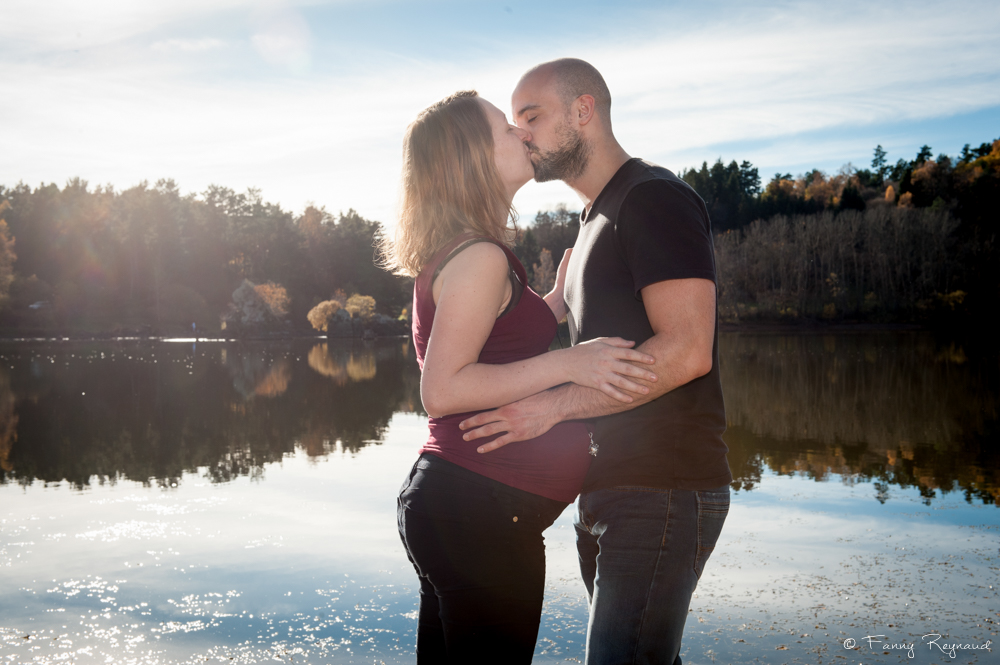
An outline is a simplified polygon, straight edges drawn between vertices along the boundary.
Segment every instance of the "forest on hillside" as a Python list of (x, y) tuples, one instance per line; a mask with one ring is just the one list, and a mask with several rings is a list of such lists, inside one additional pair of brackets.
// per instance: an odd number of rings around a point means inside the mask
[(174, 181), (164, 180), (151, 187), (147, 183), (119, 192), (74, 179), (60, 189), (57, 185), (0, 187), (6, 225), (0, 228), (0, 325), (8, 329), (96, 331), (150, 329), (163, 331), (190, 330), (193, 323), (202, 331), (214, 333), (232, 308), (235, 292), (245, 280), (256, 286), (270, 319), (263, 322), (279, 329), (310, 329), (307, 314), (316, 304), (336, 297), (345, 304), (352, 294), (373, 297), (381, 312), (398, 316), (410, 299), (408, 284), (374, 265), (372, 245), (382, 226), (351, 211), (337, 215), (310, 206), (298, 217), (263, 199), (257, 189), (242, 193), (214, 185), (201, 195), (181, 196)]
[[(997, 244), (1000, 227), (1000, 139), (972, 148), (967, 144), (959, 156), (933, 156), (930, 146), (923, 146), (912, 160), (900, 159), (890, 166), (882, 146), (875, 147), (871, 168), (858, 169), (848, 164), (832, 175), (816, 169), (796, 177), (779, 173), (763, 186), (757, 168), (747, 161), (706, 163), (678, 174), (706, 201), (714, 230), (721, 320), (733, 323), (752, 321), (853, 321), (961, 326), (986, 316), (1000, 300), (1000, 257)], [(576, 237), (578, 213), (559, 209), (538, 214), (534, 224), (522, 232), (516, 251), (534, 279), (545, 284), (552, 266)]]
[[(350, 210), (335, 215), (310, 206), (298, 216), (264, 200), (257, 189), (241, 193), (217, 185), (184, 197), (170, 179), (118, 191), (74, 179), (65, 184), (0, 186), (0, 328), (12, 333), (37, 332), (91, 333), (136, 330), (167, 334), (193, 328), (214, 335), (226, 321), (237, 324), (249, 297), (260, 311), (259, 324), (287, 333), (317, 328), (317, 313), (343, 309), (342, 317), (405, 322), (413, 282), (387, 273), (376, 265), (374, 246), (383, 226)], [(726, 321), (789, 320), (904, 322), (965, 321), (983, 316), (1000, 297), (997, 249), (1000, 139), (950, 157), (924, 146), (913, 159), (889, 164), (882, 146), (876, 147), (870, 169), (846, 166), (833, 175), (816, 170), (800, 175), (777, 174), (764, 185), (753, 164), (718, 161), (679, 173), (706, 201), (715, 231), (721, 317)], [(532, 286), (543, 292), (552, 284), (555, 264), (577, 235), (578, 214), (565, 208), (539, 212), (531, 224), (520, 223), (514, 250), (528, 270)]]

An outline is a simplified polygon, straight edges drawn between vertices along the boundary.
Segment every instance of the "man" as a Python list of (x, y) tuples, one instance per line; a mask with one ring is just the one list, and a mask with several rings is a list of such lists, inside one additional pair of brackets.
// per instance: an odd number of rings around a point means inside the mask
[(657, 663), (679, 664), (680, 643), (690, 599), (728, 513), (731, 476), (722, 439), (725, 417), (718, 364), (715, 270), (711, 230), (705, 204), (692, 189), (667, 169), (629, 156), (613, 136), (610, 115), (611, 97), (603, 78), (590, 64), (576, 59), (562, 59), (537, 66), (523, 76), (511, 97), (516, 124), (531, 133), (530, 148), (537, 181), (561, 179), (577, 192), (584, 204), (580, 230), (566, 273), (564, 304), (573, 344), (601, 336), (620, 336), (640, 343), (637, 348), (655, 357), (656, 382), (644, 382), (648, 391), (625, 405), (593, 389), (568, 384), (464, 421), (467, 440), (507, 432), (478, 449), (483, 454), (509, 443), (534, 437), (563, 420), (597, 417), (595, 457), (579, 500), (576, 530), (581, 569), (591, 602), (587, 646), (587, 664)]

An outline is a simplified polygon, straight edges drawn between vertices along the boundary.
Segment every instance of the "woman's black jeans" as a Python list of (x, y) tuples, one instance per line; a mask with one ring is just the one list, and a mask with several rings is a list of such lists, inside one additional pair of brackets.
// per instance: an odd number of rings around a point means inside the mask
[(519, 490), (487, 478), (432, 455), (424, 454), (416, 462), (398, 496), (398, 526), (403, 543), (420, 580), (420, 604), (417, 639), (417, 661), (419, 665), (441, 664), (530, 663), (537, 636), (544, 591), (545, 559), (542, 532), (555, 521), (567, 504)]

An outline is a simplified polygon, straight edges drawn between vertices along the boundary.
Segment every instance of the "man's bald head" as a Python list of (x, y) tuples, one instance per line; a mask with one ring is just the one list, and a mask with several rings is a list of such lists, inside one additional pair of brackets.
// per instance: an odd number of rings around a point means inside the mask
[(585, 61), (575, 58), (562, 58), (535, 66), (523, 75), (518, 86), (536, 78), (554, 88), (563, 104), (568, 109), (573, 102), (582, 95), (591, 95), (595, 101), (595, 109), (604, 123), (610, 127), (611, 96), (606, 83), (597, 69)]

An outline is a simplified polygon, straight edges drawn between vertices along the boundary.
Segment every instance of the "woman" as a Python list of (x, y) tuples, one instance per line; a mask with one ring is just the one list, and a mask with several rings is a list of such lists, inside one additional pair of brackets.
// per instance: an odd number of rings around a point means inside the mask
[(632, 401), (624, 391), (643, 392), (647, 389), (627, 377), (656, 378), (649, 370), (628, 362), (653, 363), (653, 358), (631, 349), (632, 341), (606, 339), (546, 353), (558, 326), (554, 313), (563, 311), (562, 286), (568, 258), (560, 262), (555, 289), (543, 299), (526, 286), (525, 269), (505, 244), (514, 193), (533, 176), (525, 131), (508, 124), (503, 112), (471, 92), (460, 92), (425, 110), (408, 129), (405, 139), (401, 214), (394, 241), (383, 249), (387, 263), (399, 273), (414, 275), (413, 336), (422, 373), (421, 394), (429, 419), (430, 436), (399, 494), (399, 532), (421, 582), (417, 644), (418, 663), (530, 663), (541, 613), (544, 578), (543, 532), (577, 495), (589, 464), (590, 431), (582, 422), (561, 423), (539, 438), (506, 446), (490, 454), (477, 454), (475, 444), (463, 441), (458, 424), (473, 412), (497, 407), (568, 381), (599, 389), (624, 401)]

